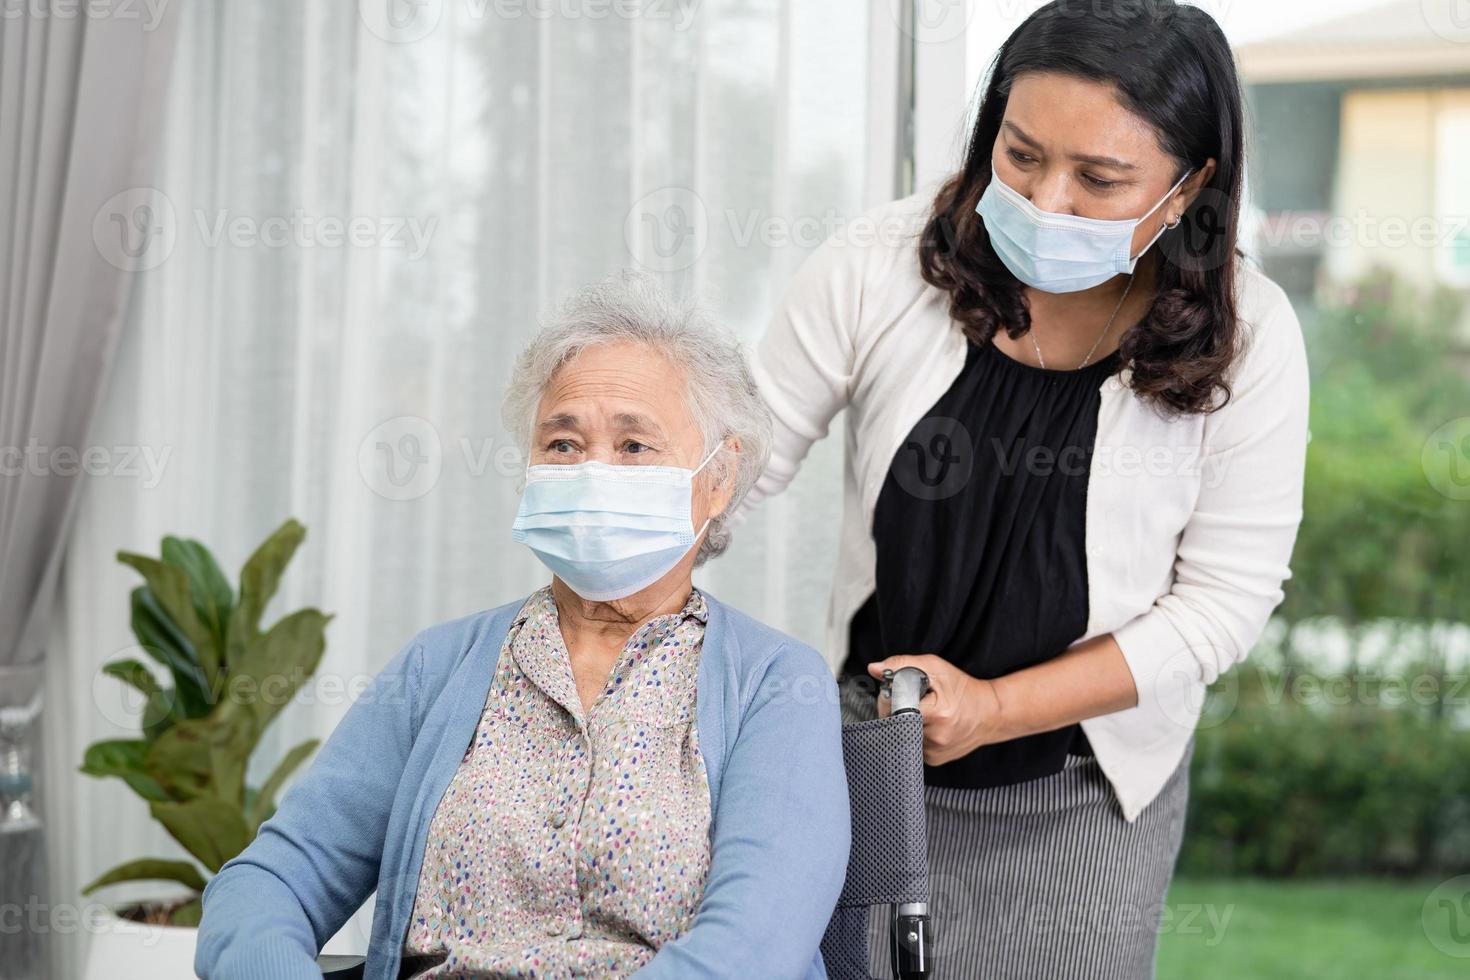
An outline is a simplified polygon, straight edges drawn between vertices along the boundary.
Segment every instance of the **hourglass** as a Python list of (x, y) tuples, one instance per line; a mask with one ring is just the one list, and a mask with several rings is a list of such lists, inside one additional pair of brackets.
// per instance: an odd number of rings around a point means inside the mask
[(32, 806), (33, 779), (32, 746), (36, 720), (40, 713), (42, 666), (38, 664), (19, 667), (0, 667), (0, 907), (9, 923), (19, 924), (19, 928), (0, 929), (0, 980), (41, 980), (45, 973), (44, 959), (46, 934), (38, 910), (44, 911), (45, 857), (41, 821)]

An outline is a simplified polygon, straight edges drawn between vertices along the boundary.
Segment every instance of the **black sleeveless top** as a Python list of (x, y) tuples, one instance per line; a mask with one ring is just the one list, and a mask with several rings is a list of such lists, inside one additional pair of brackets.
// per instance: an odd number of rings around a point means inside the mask
[[(877, 552), (875, 591), (851, 620), (845, 676), (866, 678), (866, 665), (891, 655), (933, 653), (977, 677), (994, 678), (1055, 657), (1085, 633), (1089, 613), (1085, 539), (1085, 502), (1103, 380), (1119, 368), (1117, 351), (1077, 371), (1042, 369), (1013, 359), (990, 343), (970, 343), (961, 374), (910, 432), (893, 459), (875, 507), (872, 530)], [(1091, 753), (1080, 725), (985, 746), (963, 758), (925, 771), (930, 785), (974, 788), (1009, 784), (1060, 772), (1068, 753)]]

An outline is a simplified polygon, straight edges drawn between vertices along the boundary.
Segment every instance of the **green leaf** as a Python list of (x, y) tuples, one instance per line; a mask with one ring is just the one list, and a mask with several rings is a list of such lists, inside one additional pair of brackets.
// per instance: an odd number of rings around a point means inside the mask
[(154, 858), (145, 858), (123, 863), (106, 872), (81, 890), (83, 896), (103, 886), (123, 881), (144, 880), (169, 880), (179, 882), (197, 891), (202, 891), (207, 882), (195, 865), (186, 861), (167, 860)]
[(115, 776), (121, 778), (140, 796), (149, 801), (166, 801), (171, 799), (165, 789), (148, 773), (145, 760), (149, 745), (146, 741), (116, 739), (95, 742), (85, 750), (83, 765), (78, 768), (82, 773), (98, 777)]
[(325, 627), (332, 617), (314, 608), (305, 608), (282, 618), (267, 632), (248, 643), (232, 666), (232, 678), (249, 678), (249, 685), (240, 684), (240, 706), (249, 712), (259, 734), (315, 671), (325, 650)]
[(179, 722), (160, 734), (152, 743), (144, 759), (145, 768), (166, 791), (171, 799), (186, 800), (208, 793), (214, 780), (214, 770), (212, 758), (213, 725), (208, 718), (186, 720)]
[(174, 691), (162, 689), (151, 671), (135, 658), (105, 664), (101, 672), (115, 677), (134, 688), (145, 696), (145, 701), (141, 724), (145, 738), (150, 741), (174, 723), (175, 717), (184, 717), (184, 713), (176, 708), (177, 697)]
[(164, 561), (184, 571), (189, 581), (191, 598), (198, 616), (214, 640), (215, 650), (224, 651), (226, 644), (227, 626), (234, 602), (233, 590), (210, 551), (199, 541), (168, 536), (164, 538), (161, 553)]
[(287, 519), (251, 556), (241, 569), (239, 599), (228, 625), (226, 661), (233, 666), (251, 640), (259, 634), (261, 620), (266, 606), (277, 590), (281, 577), (307, 532), (295, 519)]
[(260, 789), (247, 804), (246, 821), (253, 827), (259, 827), (275, 809), (275, 798), (282, 785), (290, 775), (320, 744), (319, 739), (311, 739), (296, 746), (287, 753), (277, 765)]
[(141, 771), (142, 760), (146, 754), (148, 746), (145, 741), (133, 739), (115, 739), (95, 742), (85, 750), (82, 771), (94, 775), (115, 775), (122, 771), (135, 769)]
[(249, 713), (228, 710), (227, 704), (207, 718), (182, 720), (159, 736), (151, 745), (144, 760), (147, 771), (176, 799), (187, 800), (203, 795), (212, 795), (236, 805), (242, 801), (245, 768), (259, 738)]
[(118, 561), (133, 568), (142, 575), (164, 618), (186, 639), (205, 680), (206, 689), (213, 690), (218, 680), (220, 653), (210, 633), (196, 611), (187, 574), (180, 568), (151, 557), (127, 552), (117, 552)]
[(157, 661), (169, 668), (174, 678), (180, 718), (205, 716), (212, 710), (217, 699), (212, 693), (192, 643), (170, 622), (150, 590), (144, 585), (133, 592), (133, 630), (142, 642), (144, 650)]
[(131, 592), (131, 626), (142, 648), (172, 674), (178, 694), (177, 703), (184, 717), (197, 717), (209, 713), (213, 699), (209, 696), (207, 683), (192, 644), (171, 622), (148, 587), (140, 586)]
[[(132, 592), (132, 627), (146, 653), (169, 670), (175, 686), (167, 690), (136, 660), (109, 665), (107, 672), (146, 693), (148, 701), (143, 724), (145, 738), (101, 743), (89, 750), (83, 772), (122, 777), (150, 801), (150, 813), (211, 872), (246, 848), (259, 826), (276, 811), (275, 801), (288, 779), (320, 744), (313, 739), (288, 751), (258, 791), (245, 786), (246, 768), (265, 728), (315, 671), (325, 650), (325, 628), (331, 617), (312, 607), (291, 613), (263, 632), (260, 621), (306, 532), (302, 524), (288, 519), (257, 549), (243, 567), (237, 597), (208, 549), (198, 541), (166, 536), (161, 559), (121, 552), (118, 560), (137, 570), (147, 582)], [(197, 923), (201, 908), (195, 901), (173, 910), (173, 923)], [(120, 879), (160, 873), (136, 862), (111, 871)], [(185, 863), (199, 887), (204, 879)]]
[(175, 689), (162, 689), (150, 695), (144, 709), (141, 725), (144, 739), (151, 743), (178, 721), (186, 718), (186, 713), (179, 705), (180, 698)]
[(174, 926), (185, 927), (197, 927), (202, 919), (202, 898), (195, 898), (173, 909), (169, 917), (169, 923)]
[(252, 641), (231, 669), (229, 689), (215, 711), (205, 718), (183, 720), (158, 736), (146, 759), (147, 771), (176, 799), (190, 799), (206, 793), (243, 806), (247, 761), (271, 720), (281, 711), (316, 668), (325, 649), (324, 628), (330, 617), (314, 609), (304, 609), (283, 618), (268, 632)]
[(256, 821), (251, 819), (250, 815), (257, 810), (256, 801), (259, 794), (256, 788), (247, 785), (243, 791), (242, 809), (247, 818), (247, 822), (257, 829), (260, 823), (264, 823), (264, 820)]
[(124, 660), (112, 662), (103, 666), (102, 672), (119, 679), (140, 691), (147, 697), (161, 690), (156, 679), (146, 666), (137, 660), (129, 658)]
[(252, 835), (239, 809), (218, 797), (205, 795), (183, 802), (155, 802), (150, 805), (150, 812), (187, 851), (199, 859), (209, 871), (216, 872), (227, 861), (241, 852), (250, 842)]

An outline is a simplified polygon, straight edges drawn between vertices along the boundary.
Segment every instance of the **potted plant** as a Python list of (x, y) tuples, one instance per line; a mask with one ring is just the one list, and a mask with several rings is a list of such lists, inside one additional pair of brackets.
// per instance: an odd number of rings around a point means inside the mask
[(105, 885), (134, 880), (170, 881), (177, 896), (113, 907), (94, 937), (88, 976), (126, 977), (190, 976), (206, 877), (242, 851), (273, 812), (283, 783), (319, 745), (313, 738), (287, 751), (260, 786), (247, 784), (247, 765), (269, 723), (314, 672), (324, 651), (329, 615), (310, 607), (289, 613), (263, 631), (261, 617), (306, 530), (289, 519), (254, 552), (241, 569), (238, 589), (232, 588), (208, 548), (196, 541), (165, 536), (159, 558), (119, 551), (118, 560), (139, 572), (145, 582), (131, 592), (131, 627), (142, 649), (166, 670), (173, 684), (164, 687), (150, 667), (133, 658), (110, 662), (102, 670), (132, 688), (143, 703), (138, 737), (100, 741), (88, 747), (80, 771), (91, 776), (120, 778), (147, 803), (151, 814), (197, 862), (146, 857), (127, 861), (101, 875), (82, 890), (84, 896)]

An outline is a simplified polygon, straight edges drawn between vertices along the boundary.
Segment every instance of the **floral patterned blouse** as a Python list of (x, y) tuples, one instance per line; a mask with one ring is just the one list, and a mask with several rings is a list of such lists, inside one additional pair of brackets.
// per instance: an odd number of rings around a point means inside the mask
[(583, 713), (549, 585), (528, 598), (508, 632), (477, 730), (431, 821), (404, 952), (405, 965), (417, 959), (426, 967), (414, 977), (499, 978), (622, 977), (644, 966), (662, 944), (688, 931), (702, 898), (709, 866), (710, 795), (696, 728), (696, 684), (707, 613), (705, 597), (695, 588), (680, 612), (656, 617), (631, 635), (590, 712)]

